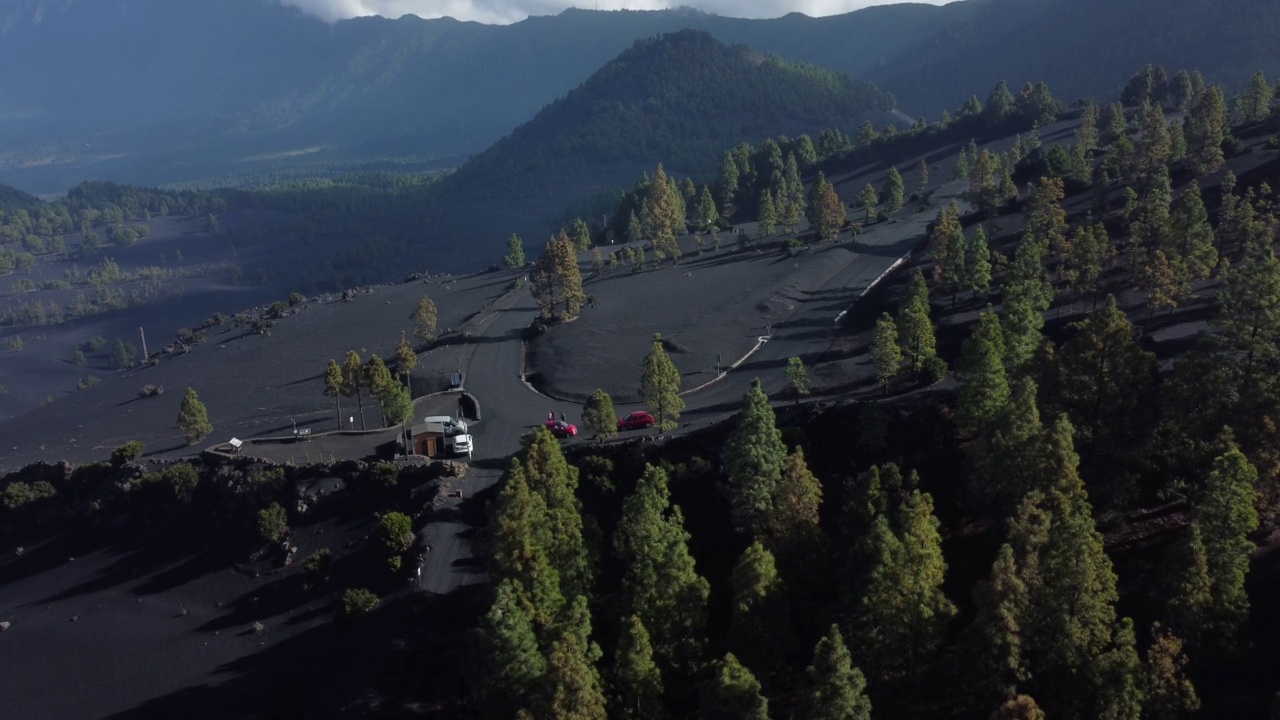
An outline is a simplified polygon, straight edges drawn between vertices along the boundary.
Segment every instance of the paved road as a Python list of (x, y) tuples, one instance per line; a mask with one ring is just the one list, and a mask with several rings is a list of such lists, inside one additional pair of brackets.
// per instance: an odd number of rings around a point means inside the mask
[[(565, 407), (566, 403), (545, 398), (524, 382), (521, 376), (524, 351), (521, 336), (538, 310), (527, 290), (504, 298), (476, 328), (467, 368), (467, 388), (481, 403), (482, 421), (473, 426), (477, 450), (470, 472), (450, 487), (462, 491), (462, 498), (450, 497), (421, 532), (423, 543), (432, 549), (426, 554), (419, 585), (426, 592), (443, 593), (486, 579), (471, 546), (477, 523), (482, 523), (486, 494), (500, 478), (509, 458), (519, 450), (521, 437), (542, 422), (548, 409)], [(911, 214), (878, 226), (858, 239), (861, 251), (851, 256), (850, 262), (804, 300), (788, 318), (774, 325), (771, 338), (744, 362), (715, 383), (686, 396), (685, 418), (693, 429), (729, 418), (739, 410), (742, 397), (757, 376), (771, 393), (785, 388), (784, 370), (788, 357), (817, 358), (829, 350), (837, 328), (837, 318), (921, 240), (938, 207), (960, 197), (961, 184), (953, 183), (935, 191), (929, 211)], [(620, 414), (639, 407), (618, 406)]]

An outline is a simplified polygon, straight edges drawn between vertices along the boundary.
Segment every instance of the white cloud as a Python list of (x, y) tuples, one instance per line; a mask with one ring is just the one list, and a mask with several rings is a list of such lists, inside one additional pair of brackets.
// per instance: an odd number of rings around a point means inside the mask
[[(815, 17), (847, 12), (873, 5), (891, 4), (903, 0), (597, 0), (478, 0), (279, 0), (328, 21), (360, 16), (377, 15), (395, 18), (408, 13), (426, 18), (453, 17), (457, 19), (500, 24), (516, 22), (532, 15), (552, 15), (574, 6), (586, 9), (614, 10), (618, 9), (651, 10), (682, 6), (691, 6), (704, 11), (731, 17), (770, 18), (797, 11)], [(922, 0), (934, 4), (943, 4), (953, 0)]]

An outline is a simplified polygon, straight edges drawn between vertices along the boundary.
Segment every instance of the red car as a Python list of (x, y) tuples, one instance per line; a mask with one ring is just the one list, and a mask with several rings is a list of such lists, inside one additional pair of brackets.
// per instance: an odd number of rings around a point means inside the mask
[(624, 417), (619, 419), (617, 425), (619, 431), (650, 428), (656, 423), (653, 417), (648, 411), (637, 411), (629, 414)]
[(548, 420), (545, 424), (546, 428), (554, 436), (561, 439), (575, 437), (579, 431), (576, 425), (564, 421)]

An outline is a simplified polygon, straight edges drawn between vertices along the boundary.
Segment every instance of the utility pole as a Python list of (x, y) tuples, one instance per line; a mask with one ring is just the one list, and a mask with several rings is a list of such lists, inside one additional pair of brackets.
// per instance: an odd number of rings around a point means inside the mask
[(149, 360), (149, 355), (146, 342), (144, 329), (141, 326), (139, 329), (141, 341), (143, 358), (144, 363)]

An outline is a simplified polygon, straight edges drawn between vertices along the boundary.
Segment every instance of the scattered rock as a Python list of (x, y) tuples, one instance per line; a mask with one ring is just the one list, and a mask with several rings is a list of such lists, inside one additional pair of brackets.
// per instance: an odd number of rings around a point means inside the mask
[(77, 622), (79, 619), (79, 615), (75, 615), (70, 618), (71, 623), (72, 622)]
[(261, 622), (255, 621), (251, 626), (255, 634), (259, 634), (264, 631), (265, 627)]
[(15, 555), (20, 557), (24, 554), (25, 550), (24, 546), (18, 546), (15, 551)]
[(5, 632), (9, 630), (11, 626), (11, 622), (5, 621), (0, 623), (0, 632)]

